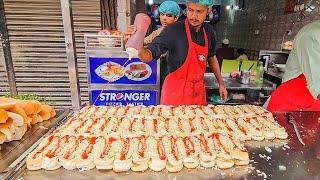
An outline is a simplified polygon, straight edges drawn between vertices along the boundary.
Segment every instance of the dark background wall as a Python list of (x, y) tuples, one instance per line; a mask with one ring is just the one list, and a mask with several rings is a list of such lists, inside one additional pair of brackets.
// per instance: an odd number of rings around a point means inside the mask
[[(250, 58), (254, 59), (258, 57), (259, 50), (280, 50), (283, 36), (288, 29), (292, 30), (292, 35), (289, 36), (285, 35), (284, 41), (292, 40), (300, 28), (309, 23), (320, 18), (320, 12), (319, 1), (305, 1), (315, 8), (312, 12), (304, 11), (306, 17), (303, 17), (299, 21), (298, 13), (285, 13), (284, 9), (287, 0), (246, 0), (245, 9), (241, 11), (231, 10), (226, 10), (225, 5), (237, 5), (237, 0), (225, 0), (222, 4), (221, 18), (220, 22), (216, 24), (217, 32), (217, 39), (220, 44), (224, 38), (228, 38), (233, 47), (247, 49)], [(259, 31), (259, 34), (255, 34), (255, 31)]]

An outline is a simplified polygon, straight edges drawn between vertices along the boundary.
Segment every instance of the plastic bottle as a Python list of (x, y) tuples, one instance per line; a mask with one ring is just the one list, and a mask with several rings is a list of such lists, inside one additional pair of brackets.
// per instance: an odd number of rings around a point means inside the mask
[(135, 19), (133, 26), (134, 25), (136, 29), (136, 31), (128, 40), (125, 46), (126, 48), (126, 52), (128, 53), (129, 57), (130, 61), (132, 57), (137, 56), (138, 56), (138, 50), (142, 48), (143, 46), (143, 44), (144, 38), (151, 22), (151, 20), (149, 16), (143, 13), (140, 13), (135, 16)]
[(264, 73), (263, 62), (258, 62), (258, 64), (256, 70), (255, 82), (260, 84), (263, 83), (263, 75)]

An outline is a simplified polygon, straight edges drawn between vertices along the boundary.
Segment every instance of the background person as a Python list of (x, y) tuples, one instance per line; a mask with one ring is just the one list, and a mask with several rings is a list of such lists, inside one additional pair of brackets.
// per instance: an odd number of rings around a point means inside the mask
[(221, 68), (223, 59), (228, 59), (230, 60), (235, 59), (234, 50), (233, 48), (229, 47), (229, 41), (228, 39), (224, 39), (222, 43), (222, 47), (217, 49), (216, 54), (219, 65), (220, 69)]
[(268, 110), (271, 111), (320, 111), (320, 71), (319, 73), (320, 65), (320, 20), (317, 20), (305, 26), (299, 31), (294, 40), (294, 46), (291, 52), (287, 61), (285, 72), (282, 80), (282, 84), (272, 93), (268, 104), (266, 104)]

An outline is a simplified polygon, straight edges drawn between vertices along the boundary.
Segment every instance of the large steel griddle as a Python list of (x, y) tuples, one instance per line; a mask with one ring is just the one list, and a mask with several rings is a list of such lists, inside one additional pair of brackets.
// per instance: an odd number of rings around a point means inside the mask
[[(287, 121), (285, 113), (274, 113), (275, 118), (280, 124), (286, 128), (290, 138), (286, 140), (280, 140), (256, 142), (250, 141), (245, 143), (249, 151), (251, 160), (249, 166), (238, 166), (234, 168), (226, 170), (220, 170), (215, 168), (209, 169), (196, 169), (192, 170), (184, 169), (179, 173), (157, 172), (148, 171), (141, 173), (130, 172), (124, 173), (115, 173), (109, 170), (97, 170), (83, 171), (75, 170), (69, 171), (62, 168), (54, 171), (47, 171), (43, 170), (37, 171), (30, 171), (26, 169), (25, 158), (21, 156), (21, 160), (16, 167), (11, 169), (3, 178), (23, 178), (24, 180), (39, 179), (125, 179), (129, 180), (158, 179), (188, 179), (192, 180), (197, 179), (219, 179), (223, 178), (228, 179), (320, 179), (320, 161), (317, 157), (317, 150), (320, 154), (320, 124), (319, 122), (320, 112), (292, 112), (297, 122), (302, 137), (306, 143), (304, 147), (298, 140), (292, 127)], [(271, 153), (266, 150), (266, 146), (272, 150)], [(312, 130), (307, 126), (313, 126)]]

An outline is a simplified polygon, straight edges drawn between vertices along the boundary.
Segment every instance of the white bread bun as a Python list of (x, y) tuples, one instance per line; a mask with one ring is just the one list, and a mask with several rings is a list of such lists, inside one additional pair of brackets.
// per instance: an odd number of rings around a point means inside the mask
[(80, 115), (85, 113), (92, 107), (90, 106), (86, 106), (81, 109), (80, 110), (78, 113), (78, 115)]
[(225, 151), (223, 150), (225, 149), (220, 149), (220, 150), (217, 155), (217, 159), (218, 158), (225, 160), (232, 160), (233, 159), (229, 153)]
[(39, 113), (38, 113), (42, 118), (44, 121), (49, 120), (51, 117), (51, 112), (52, 108), (48, 105), (41, 105), (41, 109)]
[(4, 109), (0, 109), (0, 123), (5, 123), (6, 122), (8, 118), (8, 114), (7, 111), (3, 110)]
[(10, 118), (9, 117), (6, 123), (4, 123), (0, 124), (0, 132), (4, 133), (6, 138), (5, 141), (6, 142), (12, 141), (14, 135), (15, 129), (14, 131), (13, 120)]
[(32, 118), (27, 116), (27, 119), (26, 124), (27, 124), (29, 128), (31, 128)]
[(246, 165), (247, 165), (251, 162), (250, 161), (249, 159), (245, 160), (241, 161), (243, 160), (234, 160), (235, 165), (241, 166)]
[(192, 163), (197, 161), (198, 159), (198, 157), (196, 156), (186, 156), (182, 158), (183, 164), (184, 162), (188, 163)]
[(5, 134), (1, 132), (0, 133), (0, 144), (3, 144), (6, 138)]
[(7, 110), (13, 108), (16, 104), (15, 100), (11, 98), (0, 97), (0, 109)]
[(24, 118), (20, 115), (12, 112), (8, 112), (9, 119), (10, 118), (11, 118), (16, 126), (23, 126), (24, 122)]
[(218, 167), (218, 168), (222, 169), (226, 169), (230, 168), (234, 166), (234, 162), (231, 160), (224, 159), (218, 158), (217, 157), (216, 163)]
[(61, 165), (57, 156), (56, 156), (52, 158), (47, 157), (45, 156), (42, 163), (41, 167), (46, 170), (50, 171), (59, 169), (61, 166)]
[(288, 137), (288, 133), (284, 130), (278, 130), (274, 132), (276, 133), (275, 134), (276, 138), (281, 139), (287, 139)]
[(137, 151), (133, 153), (132, 158), (133, 163), (138, 164), (148, 164), (149, 160), (149, 158), (147, 157), (141, 158), (137, 153)]
[(113, 164), (114, 158), (112, 157), (108, 157), (108, 155), (105, 156), (103, 152), (104, 152), (105, 143), (110, 142), (108, 141), (106, 142), (105, 140), (109, 138), (105, 137), (101, 137), (103, 136), (99, 137), (98, 137), (95, 143), (94, 149), (92, 153), (94, 154), (94, 163), (97, 169), (101, 169), (110, 170), (113, 168)]
[(94, 161), (94, 163), (97, 169), (102, 169), (109, 170), (113, 169), (113, 160), (115, 159), (111, 158), (113, 159), (107, 159), (95, 158)]
[(214, 161), (216, 158), (216, 153), (209, 154), (207, 153), (200, 152), (199, 155), (201, 161), (207, 161), (205, 162), (210, 161)]
[(63, 157), (59, 159), (60, 164), (67, 170), (71, 170), (76, 169), (76, 163), (74, 159), (66, 159)]
[(34, 110), (33, 114), (37, 114), (41, 111), (41, 107), (42, 105), (39, 101), (35, 100), (30, 100), (30, 102), (34, 104)]
[(204, 161), (200, 160), (200, 165), (205, 168), (211, 168), (215, 166), (216, 162), (214, 160), (212, 161)]
[(35, 114), (31, 116), (32, 120), (31, 124), (34, 125), (35, 124), (43, 121), (41, 116), (37, 114)]
[(238, 149), (231, 149), (227, 151), (230, 153), (231, 157), (238, 160), (245, 161), (249, 160), (249, 155), (247, 151), (242, 151)]
[(30, 163), (26, 163), (27, 165), (27, 169), (31, 171), (34, 171), (42, 169), (41, 168), (41, 164), (37, 164), (29, 162)]
[(113, 171), (118, 172), (124, 172), (129, 171), (132, 165), (132, 161), (130, 160), (114, 160), (113, 167)]
[(23, 136), (27, 130), (27, 124), (23, 124), (22, 126), (16, 126), (15, 131), (15, 133), (13, 137), (13, 140), (20, 140)]
[(42, 164), (44, 159), (44, 157), (43, 153), (41, 153), (38, 151), (46, 147), (52, 140), (53, 136), (49, 136), (49, 137), (44, 138), (35, 150), (31, 152), (28, 156), (26, 160), (27, 168), (30, 170), (38, 170), (42, 168)]
[(35, 110), (36, 111), (35, 109), (37, 108), (35, 103), (32, 102), (27, 100), (16, 100), (16, 105), (24, 110), (27, 115), (30, 116), (28, 115), (34, 114)]
[(178, 166), (183, 164), (182, 160), (180, 159), (176, 160), (173, 156), (169, 155), (167, 158), (167, 163), (171, 164), (173, 166)]
[(262, 136), (258, 136), (253, 134), (251, 138), (256, 141), (260, 141), (264, 140), (264, 137)]
[(186, 168), (190, 169), (193, 169), (199, 166), (199, 160), (197, 157), (197, 160), (196, 158), (194, 162), (183, 162), (183, 164)]
[(183, 163), (179, 164), (180, 165), (175, 165), (175, 166), (171, 164), (168, 162), (167, 161), (166, 168), (169, 172), (173, 172), (172, 173), (181, 171), (183, 168)]
[(87, 170), (91, 170), (91, 169), (95, 168), (95, 164), (93, 158), (90, 158), (90, 157), (86, 159), (79, 159), (77, 163), (76, 162), (76, 167), (79, 169), (87, 171)]
[(268, 140), (276, 139), (275, 138), (275, 133), (269, 130), (264, 130), (263, 133), (264, 138)]
[(38, 156), (35, 158), (33, 158), (34, 154), (38, 151), (36, 151), (32, 152), (32, 153), (28, 155), (26, 162), (28, 170), (32, 170), (30, 171), (36, 170), (40, 170), (42, 167), (43, 158), (42, 156)]
[(148, 163), (140, 164), (132, 163), (131, 170), (135, 172), (142, 172), (147, 170), (148, 168)]
[(18, 114), (23, 117), (24, 121), (24, 123), (28, 124), (29, 123), (28, 120), (27, 116), (24, 110), (21, 108), (17, 106), (15, 106), (7, 111), (12, 112)]
[[(48, 142), (49, 144), (49, 140), (48, 138), (44, 140), (43, 140), (37, 148), (38, 149), (34, 150), (31, 154), (29, 154), (26, 161), (27, 167), (30, 170), (38, 170), (42, 168), (45, 168), (49, 170), (56, 168), (54, 167), (55, 165), (49, 164), (55, 162), (50, 160), (55, 159), (53, 158), (48, 160), (46, 156), (45, 157), (45, 152), (40, 153), (39, 150), (45, 147)], [(46, 159), (46, 162), (43, 161)], [(36, 158), (35, 156), (36, 154)]]
[(163, 170), (166, 166), (166, 160), (162, 160), (159, 158), (152, 158), (150, 162), (149, 163), (149, 168), (154, 171), (158, 172)]

